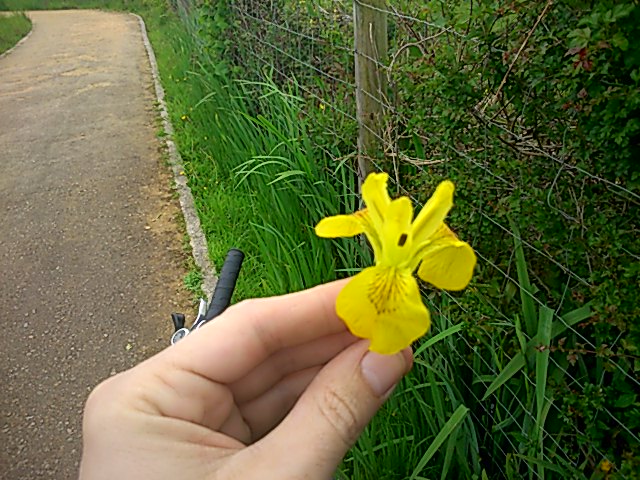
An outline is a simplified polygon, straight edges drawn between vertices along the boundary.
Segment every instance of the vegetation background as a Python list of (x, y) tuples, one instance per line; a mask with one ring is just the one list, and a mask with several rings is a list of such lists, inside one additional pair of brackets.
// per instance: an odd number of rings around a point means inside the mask
[[(460, 237), (474, 245), (480, 261), (473, 282), (465, 292), (452, 294), (423, 287), (434, 321), (432, 333), (416, 347), (416, 366), (346, 458), (338, 478), (461, 478), (640, 479), (640, 416), (639, 297), (640, 261), (639, 223), (640, 55), (640, 7), (635, 0), (554, 1), (496, 0), (485, 2), (396, 0), (386, 4), (390, 53), (380, 66), (387, 78), (380, 154), (371, 158), (374, 167), (391, 173), (393, 194), (409, 195), (419, 207), (444, 177), (456, 182), (456, 205), (449, 221)], [(157, 54), (181, 152), (208, 239), (212, 259), (219, 264), (230, 246), (240, 246), (249, 256), (238, 290), (239, 297), (263, 296), (301, 289), (357, 271), (372, 262), (367, 248), (355, 240), (326, 241), (313, 236), (313, 226), (321, 217), (359, 208), (356, 160), (358, 131), (354, 83), (353, 2), (342, 0), (121, 0), (107, 3), (114, 8), (134, 10), (144, 16)], [(99, 6), (105, 2), (0, 0), (5, 9), (68, 6)]]

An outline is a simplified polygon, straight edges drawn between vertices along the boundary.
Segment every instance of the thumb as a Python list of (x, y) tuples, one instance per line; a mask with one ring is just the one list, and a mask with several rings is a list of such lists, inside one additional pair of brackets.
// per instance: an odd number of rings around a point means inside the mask
[[(271, 472), (282, 470), (275, 478), (330, 478), (346, 453), (390, 394), (397, 383), (412, 367), (412, 354), (410, 348), (391, 356), (367, 351), (369, 342), (361, 341), (349, 347), (327, 364), (318, 374), (281, 424), (254, 446), (263, 454)], [(288, 459), (286, 463), (277, 460)]]

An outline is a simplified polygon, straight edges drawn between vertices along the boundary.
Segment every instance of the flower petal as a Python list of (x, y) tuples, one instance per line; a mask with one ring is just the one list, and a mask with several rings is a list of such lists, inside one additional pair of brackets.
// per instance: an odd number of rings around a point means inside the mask
[(438, 288), (455, 291), (464, 289), (470, 282), (476, 262), (476, 256), (470, 245), (458, 239), (455, 235), (444, 223), (433, 240), (422, 253), (423, 260), (418, 270), (418, 276), (425, 281), (430, 283)]
[(428, 239), (440, 228), (453, 204), (454, 183), (447, 180), (440, 183), (433, 194), (418, 214), (413, 224), (413, 229), (414, 241), (416, 245), (420, 244)]
[(318, 223), (315, 228), (315, 232), (317, 236), (326, 238), (347, 237), (358, 235), (364, 231), (364, 225), (360, 215), (356, 214), (350, 215), (338, 215), (325, 218)]
[(388, 174), (384, 173), (370, 173), (362, 184), (362, 198), (369, 212), (374, 228), (379, 229), (382, 227), (384, 217), (387, 209), (391, 201), (387, 189)]
[(411, 202), (408, 197), (399, 197), (390, 203), (384, 219), (384, 225), (382, 231), (382, 254), (381, 263), (395, 266), (401, 269), (406, 267), (411, 258), (412, 234), (411, 223), (413, 215), (413, 210)]
[(430, 326), (430, 315), (422, 301), (416, 280), (408, 270), (376, 266), (367, 268), (352, 278), (337, 297), (336, 312), (345, 322), (350, 331), (357, 337), (371, 339), (370, 350), (383, 354), (393, 354), (401, 350), (426, 333)]

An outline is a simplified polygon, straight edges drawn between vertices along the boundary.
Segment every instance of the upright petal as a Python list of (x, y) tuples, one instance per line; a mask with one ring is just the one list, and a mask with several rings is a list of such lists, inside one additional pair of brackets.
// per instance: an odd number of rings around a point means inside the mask
[(427, 240), (440, 228), (453, 205), (454, 184), (448, 180), (440, 183), (433, 194), (418, 214), (413, 224), (414, 245), (418, 245)]
[(411, 223), (413, 215), (413, 210), (411, 202), (407, 197), (402, 197), (392, 200), (386, 212), (382, 234), (382, 258), (379, 259), (381, 263), (403, 269), (410, 263), (411, 256), (412, 236), (412, 230)]
[(409, 271), (377, 266), (367, 268), (357, 275), (343, 288), (337, 299), (336, 312), (345, 322), (350, 331), (357, 337), (371, 339), (370, 349), (380, 354), (393, 354), (408, 346), (428, 331), (430, 324), (429, 312), (423, 304), (416, 281)]
[(388, 207), (391, 202), (387, 188), (388, 174), (384, 173), (370, 173), (365, 180), (362, 186), (362, 196), (370, 215), (373, 225), (376, 229), (380, 229)]
[(447, 226), (443, 225), (428, 245), (421, 251), (422, 261), (418, 270), (418, 276), (425, 281), (430, 283), (438, 288), (455, 291), (464, 289), (470, 282), (476, 262), (476, 256), (470, 245), (458, 239), (455, 235)]

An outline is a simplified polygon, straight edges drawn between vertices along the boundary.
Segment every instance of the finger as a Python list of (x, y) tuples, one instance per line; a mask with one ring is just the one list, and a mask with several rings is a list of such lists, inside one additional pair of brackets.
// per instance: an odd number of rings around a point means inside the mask
[(242, 417), (251, 430), (251, 442), (255, 441), (261, 438), (275, 427), (289, 412), (302, 393), (314, 379), (322, 367), (315, 366), (304, 370), (298, 371), (284, 378), (261, 396), (240, 406)]
[(228, 386), (214, 382), (194, 370), (178, 364), (169, 356), (166, 350), (122, 374), (122, 381), (126, 383), (122, 388), (122, 400), (128, 402), (132, 409), (158, 416), (179, 419), (192, 423), (202, 425), (213, 430), (218, 430), (229, 418), (236, 407), (233, 395)]
[(232, 307), (217, 319), (207, 324), (169, 350), (173, 360), (184, 367), (215, 382), (224, 383), (234, 383), (243, 377), (274, 353), (282, 349), (306, 343), (321, 337), (346, 331), (346, 327), (335, 312), (336, 297), (346, 281), (342, 280), (285, 296), (246, 301)]
[(258, 397), (272, 388), (286, 376), (298, 371), (325, 364), (348, 346), (359, 340), (348, 332), (342, 332), (337, 334), (329, 335), (304, 344), (282, 350), (271, 356), (246, 376), (230, 386), (234, 396), (235, 401), (239, 404), (245, 403)]
[(226, 435), (239, 441), (246, 445), (252, 442), (252, 431), (245, 419), (238, 406), (234, 405), (227, 418), (223, 424), (214, 428), (215, 427), (210, 427), (211, 429), (220, 433)]
[[(167, 417), (177, 418), (202, 425), (213, 430), (219, 430), (243, 442), (248, 442), (257, 437), (251, 433), (257, 427), (261, 436), (283, 418), (307, 384), (294, 381), (290, 374), (313, 367), (320, 367), (357, 339), (347, 332), (342, 332), (278, 352), (269, 358), (248, 376), (231, 386), (214, 382), (192, 370), (166, 360), (162, 362), (146, 362), (128, 372), (131, 385), (127, 390), (132, 394), (144, 390), (147, 401), (144, 405), (147, 411)], [(269, 393), (265, 399), (251, 404), (259, 406), (250, 409), (251, 420), (245, 418), (245, 413), (239, 411), (237, 405), (259, 399), (265, 392)], [(247, 426), (246, 422), (252, 421), (253, 425)]]
[[(302, 478), (310, 471), (314, 471), (314, 478), (328, 478), (335, 470), (345, 454), (390, 393), (394, 386), (412, 365), (412, 357), (409, 348), (393, 356), (386, 356), (367, 351), (368, 343), (363, 341), (351, 346), (324, 367), (317, 375), (283, 422), (246, 452), (255, 456), (253, 461), (266, 463), (279, 470), (270, 472), (276, 478)], [(290, 458), (286, 464), (274, 465), (269, 458)]]

